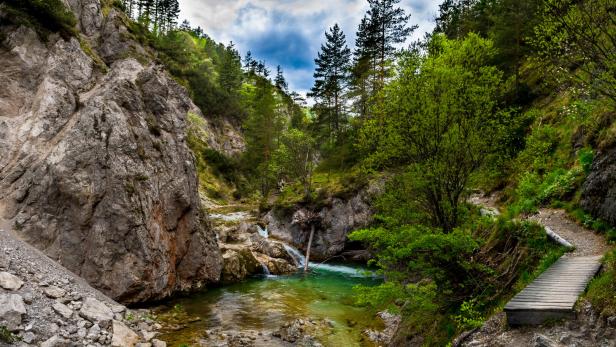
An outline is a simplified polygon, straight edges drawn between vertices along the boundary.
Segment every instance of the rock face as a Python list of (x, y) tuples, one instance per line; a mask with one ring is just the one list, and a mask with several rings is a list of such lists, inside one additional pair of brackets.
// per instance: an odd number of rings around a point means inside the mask
[(121, 14), (112, 8), (104, 17), (99, 0), (68, 0), (79, 20), (79, 27), (96, 53), (108, 64), (108, 68), (97, 67), (75, 37), (67, 41), (53, 35), (44, 44), (30, 28), (0, 27), (0, 36), (5, 38), (0, 49), (0, 78), (4, 87), (0, 91), (0, 218), (11, 220), (15, 229), (27, 241), (116, 300), (128, 303), (164, 298), (176, 291), (189, 290), (220, 279), (221, 257), (213, 233), (204, 226), (198, 194), (198, 185), (193, 157), (186, 143), (186, 113), (195, 107), (184, 90), (157, 66), (146, 65), (125, 56), (145, 54), (145, 50), (131, 39), (122, 23)]
[(616, 226), (616, 147), (598, 153), (592, 165), (591, 171), (584, 183), (582, 189), (582, 194), (580, 203), (582, 207), (596, 218), (600, 218), (608, 222), (613, 226)]
[[(339, 198), (332, 198), (330, 202), (318, 212), (320, 224), (315, 233), (311, 251), (311, 259), (322, 260), (340, 253), (344, 250), (348, 240), (347, 236), (350, 232), (368, 225), (371, 221), (373, 212), (370, 206), (370, 199), (376, 188), (373, 187), (359, 192), (349, 200), (343, 200)], [(305, 250), (310, 232), (293, 223), (294, 216), (305, 212), (303, 207), (298, 207), (294, 212), (288, 214), (274, 209), (265, 215), (264, 220), (271, 235), (276, 238)]]

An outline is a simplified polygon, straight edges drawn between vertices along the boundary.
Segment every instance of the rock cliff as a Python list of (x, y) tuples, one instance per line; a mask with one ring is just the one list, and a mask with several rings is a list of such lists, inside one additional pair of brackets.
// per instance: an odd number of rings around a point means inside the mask
[[(368, 226), (372, 219), (373, 210), (370, 204), (372, 198), (380, 188), (379, 184), (360, 191), (348, 199), (333, 197), (321, 208), (317, 212), (320, 223), (315, 233), (311, 251), (311, 259), (323, 260), (339, 254), (347, 249), (348, 243), (348, 234), (357, 229)], [(308, 242), (309, 231), (294, 222), (294, 216), (306, 212), (306, 207), (298, 206), (292, 211), (272, 210), (265, 215), (263, 219), (271, 235), (275, 238), (293, 245), (304, 250)]]
[(166, 297), (176, 291), (193, 289), (220, 280), (221, 257), (213, 232), (204, 226), (193, 157), (186, 143), (186, 119), (188, 111), (196, 108), (183, 88), (176, 84), (161, 68), (141, 58), (149, 54), (128, 33), (125, 16), (113, 7), (102, 10), (100, 0), (69, 0), (68, 4), (77, 17), (80, 37), (66, 40), (52, 34), (45, 43), (31, 28), (4, 25), (0, 29), (3, 40), (0, 50), (0, 156), (0, 216), (11, 221), (21, 237), (116, 300), (131, 303)]
[(582, 189), (581, 205), (585, 210), (590, 212), (595, 218), (600, 218), (608, 222), (613, 226), (616, 226), (616, 147), (598, 153), (592, 165), (591, 171), (584, 183)]

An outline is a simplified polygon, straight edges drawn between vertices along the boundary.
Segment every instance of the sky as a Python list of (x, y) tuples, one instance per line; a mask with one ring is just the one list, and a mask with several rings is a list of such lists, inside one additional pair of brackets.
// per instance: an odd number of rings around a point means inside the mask
[[(324, 39), (324, 32), (336, 23), (340, 25), (346, 35), (348, 46), (352, 49), (354, 45), (356, 28), (368, 7), (367, 0), (180, 0), (181, 11), (180, 20), (188, 20), (193, 27), (200, 26), (210, 37), (219, 42), (227, 43), (232, 41), (243, 56), (249, 49), (256, 60), (264, 60), (270, 69), (274, 72), (277, 65), (281, 65), (290, 89), (304, 95), (313, 85), (314, 60)], [(424, 33), (432, 31), (441, 0), (402, 0), (400, 5), (406, 12), (411, 14), (410, 25), (420, 25), (409, 41), (423, 37)]]

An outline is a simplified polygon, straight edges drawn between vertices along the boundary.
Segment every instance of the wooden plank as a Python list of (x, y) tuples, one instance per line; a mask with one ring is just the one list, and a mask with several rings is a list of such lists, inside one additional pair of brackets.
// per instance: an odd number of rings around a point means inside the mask
[(596, 275), (601, 265), (599, 261), (602, 257), (573, 257), (563, 256), (506, 304), (505, 308), (509, 324), (513, 325), (524, 324), (540, 324), (547, 319), (556, 319), (574, 316), (573, 308), (579, 296), (585, 289), (590, 280)]

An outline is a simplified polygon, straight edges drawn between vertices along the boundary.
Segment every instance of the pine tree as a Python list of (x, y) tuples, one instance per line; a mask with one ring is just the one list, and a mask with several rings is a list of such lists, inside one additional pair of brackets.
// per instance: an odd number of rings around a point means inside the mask
[(242, 81), (241, 59), (239, 53), (235, 48), (233, 42), (230, 42), (224, 49), (219, 66), (219, 82), (221, 86), (227, 93), (231, 95), (240, 88)]
[(285, 78), (284, 77), (282, 69), (280, 65), (277, 66), (277, 71), (276, 76), (274, 80), (275, 86), (281, 91), (286, 93), (288, 89), (288, 85)]
[(309, 96), (314, 97), (316, 103), (315, 108), (318, 114), (318, 122), (321, 126), (326, 125), (329, 129), (329, 134), (330, 138), (335, 138), (339, 135), (344, 116), (345, 92), (348, 86), (351, 53), (346, 44), (346, 38), (339, 26), (336, 23), (329, 31), (325, 33), (326, 38), (326, 42), (321, 45), (321, 50), (315, 60), (316, 68), (314, 75), (315, 83), (311, 90)]
[(401, 0), (368, 0), (370, 7), (360, 24), (358, 28), (354, 57), (355, 63), (353, 69), (355, 93), (358, 98), (358, 110), (361, 116), (366, 116), (368, 111), (368, 102), (385, 84), (386, 80), (391, 74), (391, 63), (397, 50), (395, 46), (405, 42), (409, 35), (416, 29), (417, 25), (408, 27), (409, 17), (402, 8), (396, 6)]

